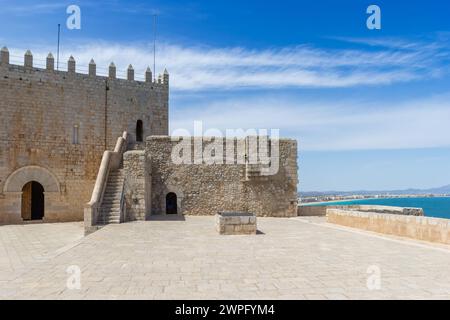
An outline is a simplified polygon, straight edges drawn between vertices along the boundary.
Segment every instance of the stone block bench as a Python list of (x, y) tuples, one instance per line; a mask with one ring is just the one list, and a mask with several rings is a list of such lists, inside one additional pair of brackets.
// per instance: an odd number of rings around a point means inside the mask
[(222, 235), (255, 235), (257, 232), (257, 222), (256, 215), (250, 213), (230, 212), (221, 212), (216, 215), (216, 230)]

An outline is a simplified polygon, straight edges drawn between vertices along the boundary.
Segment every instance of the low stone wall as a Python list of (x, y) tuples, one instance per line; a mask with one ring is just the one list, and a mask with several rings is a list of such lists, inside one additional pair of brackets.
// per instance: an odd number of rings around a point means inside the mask
[(324, 206), (299, 206), (298, 209), (298, 216), (326, 216), (328, 207)]
[(339, 209), (353, 211), (366, 212), (387, 214), (391, 214), (413, 216), (424, 216), (423, 209), (419, 208), (409, 208), (386, 206), (364, 205), (351, 205), (347, 206), (299, 206), (298, 211), (298, 216), (326, 216), (329, 209)]
[(398, 236), (437, 243), (450, 244), (450, 220), (418, 216), (376, 213), (355, 211), (329, 208), (327, 211), (327, 222), (335, 224), (385, 234)]
[(348, 206), (334, 206), (330, 208), (335, 209), (341, 209), (354, 211), (365, 212), (377, 213), (388, 214), (400, 215), (413, 216), (424, 216), (424, 212), (422, 208), (413, 208), (397, 207), (389, 206), (367, 205), (352, 205)]

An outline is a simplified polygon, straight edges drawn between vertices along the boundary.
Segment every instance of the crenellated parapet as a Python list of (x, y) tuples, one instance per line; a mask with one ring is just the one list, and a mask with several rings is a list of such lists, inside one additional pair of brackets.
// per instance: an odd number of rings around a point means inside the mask
[(116, 79), (116, 76), (117, 72), (115, 64), (112, 61), (109, 67), (109, 78), (112, 79)]
[(127, 80), (132, 81), (136, 80), (134, 78), (134, 69), (132, 65), (130, 64), (127, 70)]
[(153, 80), (153, 75), (151, 70), (149, 66), (146, 71), (146, 82), (152, 82)]
[(76, 62), (73, 56), (70, 56), (69, 60), (68, 61), (68, 67), (67, 72), (70, 73), (76, 73)]
[[(44, 71), (51, 72), (66, 73), (69, 75), (77, 74), (84, 75), (83, 73), (77, 73), (77, 63), (74, 57), (72, 55), (67, 62), (67, 71), (55, 70), (55, 59), (52, 53), (49, 53), (46, 59), (46, 64), (45, 69), (34, 66), (33, 55), (31, 51), (28, 49), (24, 55), (24, 60), (23, 69), (30, 71)], [(169, 74), (166, 68), (163, 74), (159, 74), (157, 78), (154, 80), (152, 70), (148, 67), (144, 76), (145, 81), (139, 81), (135, 79), (135, 70), (131, 63), (126, 71), (126, 79), (118, 79), (121, 80), (150, 83), (150, 84), (155, 85), (159, 84), (167, 86), (169, 85)], [(93, 58), (88, 65), (88, 72), (86, 76), (113, 79), (117, 79), (117, 69), (113, 61), (109, 66), (107, 76), (102, 76), (97, 74), (97, 66)], [(7, 47), (3, 47), (0, 51), (0, 66), (12, 66), (21, 67), (21, 66), (10, 64), (10, 53)]]
[(7, 47), (3, 47), (0, 52), (0, 63), (3, 65), (8, 65), (9, 63), (9, 49), (8, 51)]
[(89, 64), (89, 75), (92, 76), (96, 76), (96, 64), (94, 60), (92, 58)]
[(49, 53), (46, 60), (46, 69), (49, 71), (54, 71), (55, 65), (55, 60), (52, 54), (50, 53)]

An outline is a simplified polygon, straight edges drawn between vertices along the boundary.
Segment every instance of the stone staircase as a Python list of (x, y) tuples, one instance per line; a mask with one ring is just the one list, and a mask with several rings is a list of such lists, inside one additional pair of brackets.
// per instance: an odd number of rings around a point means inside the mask
[(110, 172), (107, 183), (101, 207), (100, 212), (97, 223), (101, 225), (119, 223), (123, 222), (121, 218), (121, 204), (124, 181), (124, 174), (123, 169), (118, 169)]

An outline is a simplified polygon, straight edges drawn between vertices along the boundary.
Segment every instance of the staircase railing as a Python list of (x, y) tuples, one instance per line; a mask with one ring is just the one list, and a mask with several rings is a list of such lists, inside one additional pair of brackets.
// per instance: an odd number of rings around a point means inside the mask
[(101, 163), (93, 191), (90, 202), (85, 205), (84, 212), (84, 217), (85, 233), (87, 234), (96, 230), (97, 221), (99, 216), (102, 203), (110, 171), (119, 169), (123, 157), (123, 153), (127, 150), (128, 138), (128, 133), (124, 132), (122, 136), (118, 138), (114, 151), (105, 151), (103, 155)]
[(120, 223), (126, 222), (126, 210), (125, 197), (124, 192), (125, 194), (125, 180), (124, 183), (123, 182), (121, 190), (120, 207)]

